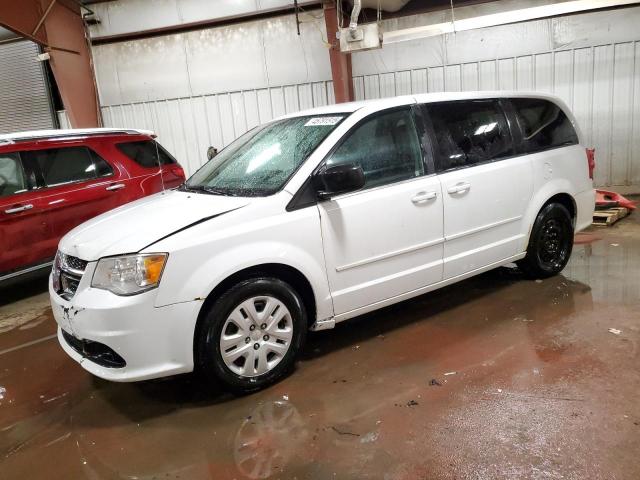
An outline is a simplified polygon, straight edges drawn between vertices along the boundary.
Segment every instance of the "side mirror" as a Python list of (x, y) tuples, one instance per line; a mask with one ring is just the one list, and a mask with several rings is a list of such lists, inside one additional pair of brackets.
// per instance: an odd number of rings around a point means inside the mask
[(359, 165), (353, 164), (343, 164), (334, 166), (324, 167), (313, 177), (313, 181), (317, 194), (320, 199), (327, 199), (332, 196), (353, 191), (358, 190), (365, 185), (365, 178), (363, 170)]

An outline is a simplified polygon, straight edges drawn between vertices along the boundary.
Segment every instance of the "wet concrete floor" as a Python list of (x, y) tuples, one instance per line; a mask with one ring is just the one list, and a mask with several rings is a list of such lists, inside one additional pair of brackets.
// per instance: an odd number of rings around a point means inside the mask
[(570, 263), (561, 276), (542, 281), (523, 280), (516, 271), (503, 268), (340, 325), (336, 329), (312, 334), (295, 372), (279, 384), (250, 396), (235, 398), (219, 390), (202, 388), (192, 375), (135, 384), (113, 384), (93, 378), (65, 355), (58, 345), (45, 291), (47, 279), (39, 278), (0, 291), (0, 479), (405, 479), (640, 479), (640, 211), (610, 228), (591, 229), (589, 235), (580, 235)]

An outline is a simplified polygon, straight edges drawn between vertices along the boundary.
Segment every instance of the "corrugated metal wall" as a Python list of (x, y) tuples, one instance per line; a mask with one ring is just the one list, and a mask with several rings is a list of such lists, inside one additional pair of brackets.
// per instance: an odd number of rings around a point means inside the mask
[(179, 160), (188, 173), (192, 173), (206, 161), (206, 149), (211, 145), (219, 148), (226, 145), (249, 129), (278, 116), (308, 108), (334, 103), (332, 82), (327, 81), (209, 95), (108, 106), (102, 108), (104, 124), (111, 127), (132, 127), (149, 129), (157, 132), (159, 141)]
[(55, 128), (54, 115), (42, 65), (36, 58), (39, 53), (38, 45), (29, 41), (17, 41), (0, 45), (0, 133), (7, 133), (28, 130)]

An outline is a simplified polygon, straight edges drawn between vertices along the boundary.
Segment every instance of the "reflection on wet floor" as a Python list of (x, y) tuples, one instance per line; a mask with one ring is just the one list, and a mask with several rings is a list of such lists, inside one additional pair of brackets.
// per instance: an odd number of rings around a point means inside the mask
[(214, 386), (204, 389), (192, 375), (134, 384), (116, 384), (94, 379), (63, 354), (55, 340), (44, 340), (55, 331), (51, 316), (37, 288), (13, 302), (0, 290), (0, 478), (93, 479), (241, 479), (294, 478), (303, 479), (570, 478), (640, 479), (640, 403), (636, 400), (640, 385), (639, 325), (640, 287), (640, 227), (635, 214), (611, 229), (600, 229), (575, 247), (571, 262), (562, 275), (543, 281), (524, 281), (516, 270), (503, 268), (340, 325), (335, 330), (313, 333), (295, 372), (277, 386), (237, 399)]

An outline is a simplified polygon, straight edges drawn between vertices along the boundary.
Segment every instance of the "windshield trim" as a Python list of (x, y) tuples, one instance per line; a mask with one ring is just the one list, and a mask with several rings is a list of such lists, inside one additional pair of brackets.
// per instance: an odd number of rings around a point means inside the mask
[(300, 169), (317, 150), (327, 139), (353, 112), (324, 112), (320, 114), (310, 114), (289, 116), (278, 118), (257, 126), (243, 133), (222, 149), (218, 154), (220, 154), (242, 136), (255, 130), (261, 130), (275, 123), (296, 119), (324, 117), (334, 117), (341, 116), (340, 120), (333, 125), (333, 129), (329, 131), (325, 137), (306, 155), (291, 172), (278, 188), (274, 190), (268, 189), (252, 189), (250, 195), (248, 189), (241, 190), (229, 189), (229, 193), (223, 193), (224, 189), (220, 187), (212, 187), (210, 191), (202, 191), (201, 185), (189, 185), (189, 180), (210, 162), (206, 162), (199, 168), (178, 188), (182, 190), (196, 193), (214, 195), (230, 196), (250, 198), (257, 197), (268, 197), (279, 193), (285, 189), (287, 185)]

